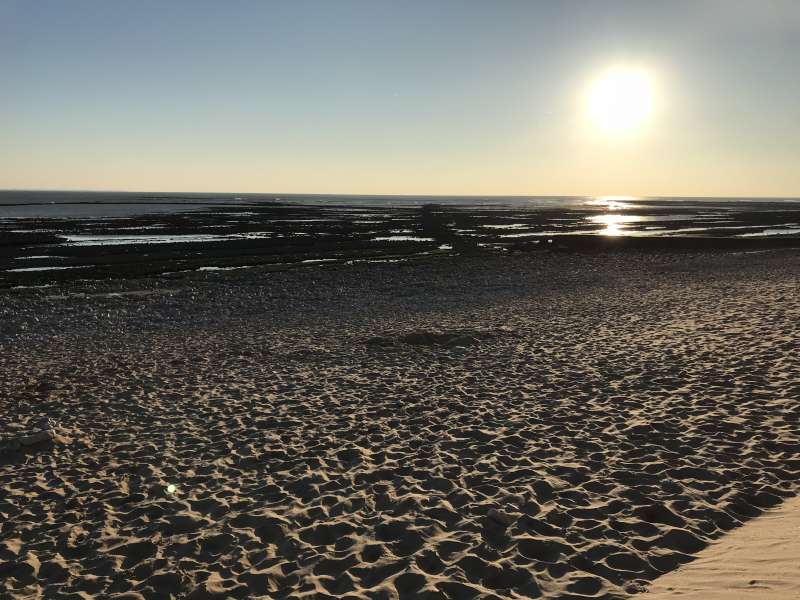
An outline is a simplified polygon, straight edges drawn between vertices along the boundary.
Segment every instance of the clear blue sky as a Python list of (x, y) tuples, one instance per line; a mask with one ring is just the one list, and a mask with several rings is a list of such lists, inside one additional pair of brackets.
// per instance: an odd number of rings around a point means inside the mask
[[(538, 1), (352, 0), (220, 2), (0, 0), (0, 188), (349, 193), (724, 195), (800, 196), (800, 0), (548, 0)], [(620, 139), (601, 135), (585, 115), (586, 87), (607, 68), (620, 65), (646, 69), (654, 83), (655, 110), (635, 134)]]

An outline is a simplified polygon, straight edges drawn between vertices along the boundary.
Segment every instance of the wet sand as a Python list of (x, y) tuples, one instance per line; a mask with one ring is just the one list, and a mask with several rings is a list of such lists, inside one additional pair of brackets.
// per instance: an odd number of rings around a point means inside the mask
[[(800, 486), (800, 254), (786, 250), (760, 253), (545, 253), (436, 259), (406, 263), (318, 267), (277, 273), (256, 269), (108, 282), (74, 282), (53, 288), (3, 291), (0, 297), (0, 431), (5, 439), (0, 472), (0, 596), (15, 598), (586, 598), (624, 598), (700, 555), (709, 543), (796, 494)], [(8, 440), (40, 427), (44, 418), (54, 419), (54, 441), (11, 449)]]

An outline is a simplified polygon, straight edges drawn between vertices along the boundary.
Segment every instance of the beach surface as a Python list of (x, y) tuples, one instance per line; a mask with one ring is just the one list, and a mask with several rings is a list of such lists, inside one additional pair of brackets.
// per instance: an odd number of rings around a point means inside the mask
[(800, 598), (800, 497), (795, 497), (778, 508), (773, 509), (723, 538), (699, 554), (697, 559), (688, 565), (657, 580), (651, 588), (647, 598), (653, 600), (681, 599), (686, 600), (790, 600)]
[[(790, 249), (759, 252), (547, 252), (437, 258), (395, 263), (336, 265), (281, 271), (237, 270), (111, 281), (72, 281), (46, 288), (4, 290), (0, 303), (0, 597), (20, 598), (443, 598), (624, 598), (644, 591), (701, 554), (711, 543), (747, 530), (736, 528), (797, 495), (800, 483), (800, 253)], [(12, 443), (44, 427), (53, 437), (31, 444)]]

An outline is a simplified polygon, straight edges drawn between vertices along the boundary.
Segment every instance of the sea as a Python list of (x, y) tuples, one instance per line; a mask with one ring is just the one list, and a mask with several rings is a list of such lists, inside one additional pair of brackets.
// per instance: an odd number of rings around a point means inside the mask
[(418, 196), (204, 193), (161, 193), (0, 190), (0, 287), (18, 287), (80, 277), (99, 278), (156, 276), (178, 272), (211, 271), (269, 266), (326, 266), (330, 264), (436, 257), (482, 250), (512, 251), (550, 244), (566, 249), (578, 242), (659, 238), (660, 247), (671, 244), (686, 246), (688, 240), (746, 243), (750, 240), (761, 245), (780, 238), (782, 246), (800, 244), (800, 198), (767, 198), (512, 196)]

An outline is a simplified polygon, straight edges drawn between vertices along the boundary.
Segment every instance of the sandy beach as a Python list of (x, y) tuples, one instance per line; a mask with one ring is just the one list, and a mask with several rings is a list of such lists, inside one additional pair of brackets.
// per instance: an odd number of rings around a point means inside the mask
[[(693, 560), (706, 546), (800, 491), (800, 255), (795, 249), (753, 252), (549, 252), (438, 258), (400, 263), (337, 265), (273, 272), (251, 269), (121, 281), (71, 281), (52, 287), (0, 291), (0, 597), (15, 599), (379, 598), (383, 599), (622, 598), (646, 591), (653, 581)], [(39, 430), (53, 431), (52, 438), (23, 446), (12, 441)]]
[(796, 497), (771, 510), (716, 542), (698, 555), (697, 560), (657, 580), (649, 591), (648, 600), (759, 600), (791, 600), (800, 597), (800, 497)]

